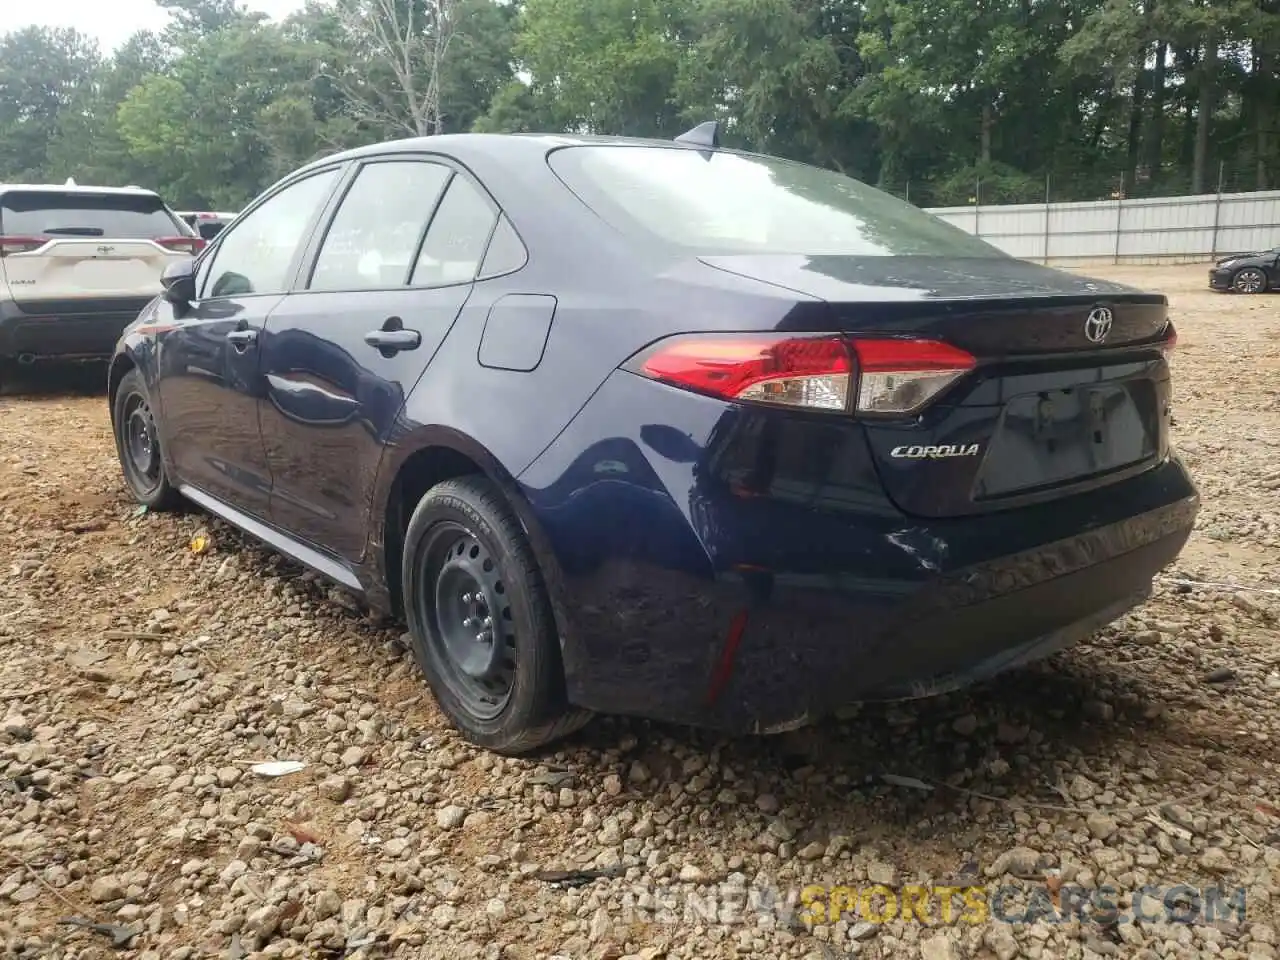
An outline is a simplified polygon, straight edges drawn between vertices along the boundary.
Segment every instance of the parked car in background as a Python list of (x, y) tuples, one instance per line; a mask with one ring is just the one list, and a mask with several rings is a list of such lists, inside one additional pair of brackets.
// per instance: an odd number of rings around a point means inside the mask
[(1217, 261), (1209, 274), (1209, 286), (1215, 290), (1247, 294), (1260, 294), (1280, 287), (1280, 246), (1266, 251), (1234, 255)]
[(121, 332), (161, 290), (161, 275), (168, 265), (188, 259), (203, 248), (204, 242), (170, 210), (156, 193), (145, 189), (78, 186), (71, 182), (61, 185), (0, 184), (0, 362), (25, 364), (43, 360), (104, 360), (110, 357)]
[(110, 409), (125, 480), (136, 500), (157, 509), (184, 497), (408, 622), (414, 652), (443, 711), (471, 741), (504, 753), (522, 753), (574, 730), (593, 712), (630, 714), (739, 732), (788, 730), (860, 700), (926, 696), (977, 681), (1075, 643), (1143, 600), (1186, 541), (1198, 511), (1198, 491), (1169, 444), (1171, 327), (1165, 297), (1020, 261), (902, 201), (832, 171), (723, 148), (705, 125), (676, 142), (561, 135), (450, 135), (377, 144), (310, 163), (259, 196), (199, 257), (168, 268), (165, 293), (125, 332), (109, 373)]
[(211, 240), (215, 237), (235, 218), (236, 214), (228, 212), (201, 212), (181, 211), (177, 214), (206, 241)]

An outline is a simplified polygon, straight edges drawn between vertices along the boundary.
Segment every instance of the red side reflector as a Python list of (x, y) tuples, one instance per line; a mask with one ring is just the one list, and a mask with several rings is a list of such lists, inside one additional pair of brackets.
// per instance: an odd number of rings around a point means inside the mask
[(156, 243), (169, 249), (193, 255), (199, 252), (205, 245), (205, 239), (197, 237), (166, 237), (164, 238), (156, 238)]
[(716, 701), (727, 686), (731, 677), (737, 652), (748, 624), (748, 613), (744, 610), (736, 614), (731, 622), (722, 648), (720, 657), (711, 676), (706, 699), (708, 706)]

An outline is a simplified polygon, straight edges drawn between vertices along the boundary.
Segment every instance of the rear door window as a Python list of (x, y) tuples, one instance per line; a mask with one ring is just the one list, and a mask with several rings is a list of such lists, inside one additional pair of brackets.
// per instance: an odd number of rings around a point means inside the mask
[(144, 194), (103, 194), (47, 191), (9, 191), (0, 198), (0, 235), (22, 237), (66, 236), (71, 237), (102, 237), (114, 239), (147, 239), (190, 235), (191, 231), (182, 226), (157, 196)]
[(463, 176), (458, 175), (453, 178), (430, 224), (410, 281), (413, 286), (438, 286), (473, 281), (476, 276), (498, 218), (498, 212), (482, 191)]
[(524, 266), (528, 258), (526, 249), (508, 218), (504, 215), (500, 218), (489, 245), (480, 272), (480, 279), (496, 277), (514, 272)]
[(405, 286), (424, 228), (452, 172), (446, 166), (422, 160), (373, 162), (362, 168), (343, 199), (320, 248), (308, 288), (315, 291), (370, 290)]

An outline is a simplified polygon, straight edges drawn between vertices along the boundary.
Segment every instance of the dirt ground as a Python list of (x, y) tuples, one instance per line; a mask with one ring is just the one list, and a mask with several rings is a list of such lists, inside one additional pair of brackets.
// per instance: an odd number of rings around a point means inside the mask
[[(1000, 957), (1276, 957), (1280, 861), (1280, 296), (1226, 297), (1205, 290), (1205, 267), (1088, 270), (1168, 294), (1180, 339), (1175, 358), (1175, 442), (1199, 482), (1205, 503), (1193, 539), (1148, 604), (1069, 653), (962, 694), (880, 708), (782, 737), (730, 739), (630, 720), (599, 718), (557, 751), (531, 760), (502, 760), (468, 747), (444, 724), (392, 625), (371, 621), (345, 596), (197, 511), (159, 516), (138, 511), (124, 493), (99, 382), (57, 381), (0, 402), (0, 954), (17, 957), (182, 957), (676, 958)], [(769, 899), (810, 886), (1017, 885), (1022, 897), (1112, 887), (1122, 912), (1177, 886), (1245, 891), (1247, 911), (1174, 923), (1163, 909), (1147, 909), (1139, 922), (1031, 917), (946, 922), (936, 900), (928, 923), (877, 916), (873, 905), (826, 917)], [(253, 774), (250, 763), (298, 759), (306, 768), (275, 779)], [(558, 882), (541, 871), (601, 868), (605, 876)], [(208, 549), (192, 552), (195, 534), (208, 534)]]

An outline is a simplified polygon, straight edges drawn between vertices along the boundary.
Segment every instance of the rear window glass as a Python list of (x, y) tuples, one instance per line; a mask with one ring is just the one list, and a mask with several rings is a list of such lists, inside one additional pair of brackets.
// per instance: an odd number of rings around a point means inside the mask
[(193, 231), (172, 215), (157, 196), (118, 194), (88, 194), (14, 191), (6, 193), (0, 199), (0, 233), (9, 236), (73, 236), (123, 238), (150, 238), (191, 235)]
[(548, 158), (553, 170), (589, 207), (618, 230), (703, 254), (726, 253), (865, 256), (1007, 257), (1002, 251), (896, 197), (832, 171), (782, 160), (724, 152), (709, 153), (677, 146), (571, 146), (554, 151)]

